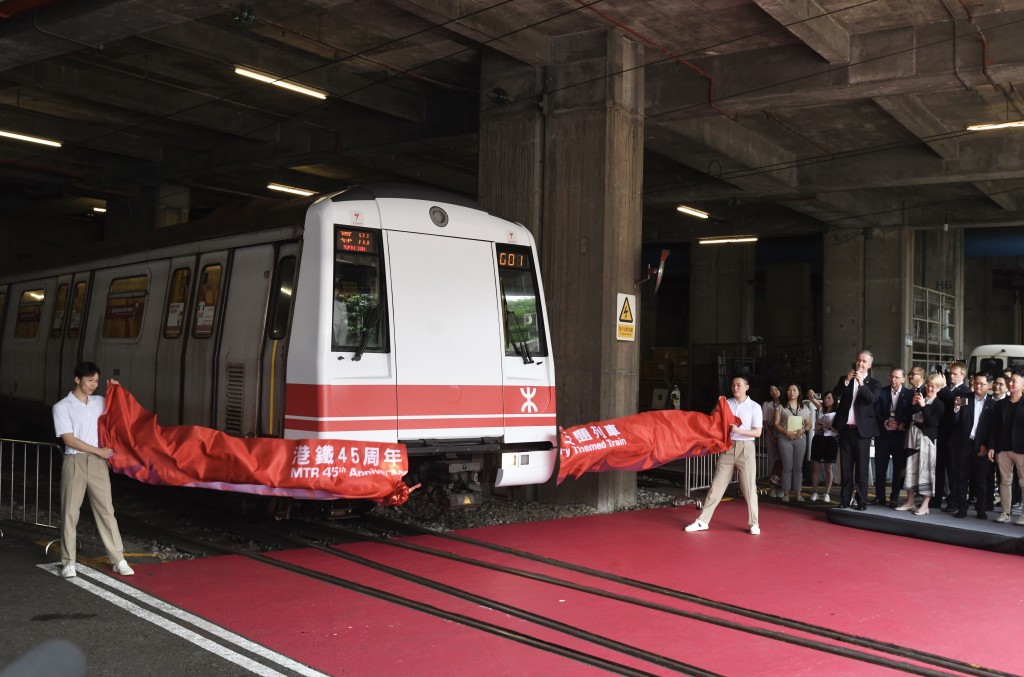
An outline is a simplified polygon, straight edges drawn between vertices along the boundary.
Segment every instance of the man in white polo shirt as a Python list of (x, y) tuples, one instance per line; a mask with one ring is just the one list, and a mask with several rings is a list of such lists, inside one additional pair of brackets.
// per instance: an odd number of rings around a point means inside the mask
[(720, 455), (712, 483), (704, 503), (704, 507), (698, 519), (683, 528), (688, 532), (707, 530), (713, 515), (732, 478), (734, 470), (738, 471), (740, 483), (748, 507), (748, 523), (751, 535), (760, 535), (756, 483), (756, 460), (754, 440), (761, 435), (763, 423), (762, 408), (747, 397), (749, 382), (746, 376), (739, 375), (733, 378), (731, 388), (733, 397), (727, 400), (731, 410), (741, 420), (740, 424), (731, 426), (732, 448)]
[(52, 408), (55, 431), (66, 445), (61, 477), (62, 521), (62, 577), (75, 578), (77, 526), (82, 500), (88, 495), (98, 531), (114, 571), (125, 576), (135, 573), (124, 559), (122, 543), (113, 510), (107, 461), (115, 452), (110, 447), (98, 448), (98, 420), (105, 410), (105, 398), (93, 394), (99, 386), (100, 373), (98, 367), (90, 362), (81, 362), (75, 369), (75, 388)]

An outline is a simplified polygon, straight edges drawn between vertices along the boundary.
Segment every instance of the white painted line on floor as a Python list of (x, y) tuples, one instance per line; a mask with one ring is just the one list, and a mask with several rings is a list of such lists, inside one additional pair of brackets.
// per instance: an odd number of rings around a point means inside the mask
[[(79, 576), (66, 581), (90, 592), (142, 619), (150, 622), (208, 651), (259, 675), (269, 677), (286, 677), (284, 674), (254, 661), (175, 622), (156, 614), (121, 596), (82, 579), (83, 575), (94, 579), (126, 595), (195, 626), (226, 641), (290, 670), (309, 677), (329, 677), (322, 673), (207, 621), (125, 584), (109, 576), (80, 565), (77, 569)], [(55, 575), (60, 576), (60, 567), (52, 564), (38, 564), (39, 568)]]

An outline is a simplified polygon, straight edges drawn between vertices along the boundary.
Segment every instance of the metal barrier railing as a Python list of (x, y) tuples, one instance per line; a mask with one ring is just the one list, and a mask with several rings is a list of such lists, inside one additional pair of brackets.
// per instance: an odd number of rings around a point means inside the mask
[(48, 527), (57, 527), (60, 519), (60, 475), (63, 449), (57, 444), (7, 439), (0, 439), (0, 518)]
[[(694, 498), (693, 493), (697, 491), (705, 491), (710, 488), (719, 456), (718, 454), (684, 459), (684, 474), (683, 487), (685, 492), (686, 502), (693, 502), (700, 505), (701, 501)], [(767, 450), (763, 435), (755, 442), (756, 474), (757, 481), (768, 477), (770, 469), (768, 465)], [(735, 473), (732, 482), (738, 482), (737, 477)]]

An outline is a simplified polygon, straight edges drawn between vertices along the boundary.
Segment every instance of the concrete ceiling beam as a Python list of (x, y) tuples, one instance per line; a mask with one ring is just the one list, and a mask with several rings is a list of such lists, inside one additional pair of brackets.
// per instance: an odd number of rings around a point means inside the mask
[(549, 58), (549, 37), (540, 32), (527, 26), (528, 21), (503, 6), (491, 9), (492, 2), (457, 0), (388, 0), (390, 4), (464, 38), (472, 44), (482, 45), (533, 66), (547, 65)]
[(4, 33), (0, 38), (0, 71), (16, 67), (79, 50), (85, 45), (99, 48), (108, 43), (167, 26), (185, 23), (226, 11), (217, 3), (212, 3), (207, 0), (178, 0), (156, 3), (136, 0), (57, 4), (12, 20), (4, 21)]
[[(217, 67), (232, 71), (236, 65), (247, 66), (324, 91), (337, 98), (375, 111), (407, 120), (418, 121), (422, 119), (424, 107), (422, 97), (389, 84), (387, 80), (373, 80), (324, 60), (307, 58), (235, 32), (224, 31), (201, 23), (195, 23), (188, 25), (174, 26), (140, 36), (154, 43), (208, 59)], [(238, 91), (244, 90), (257, 83), (238, 76)]]
[(714, 102), (718, 112), (709, 105), (706, 83), (697, 73), (669, 62), (654, 63), (646, 69), (646, 112), (650, 119), (669, 119), (753, 111), (819, 105), (832, 105), (869, 98), (964, 89), (989, 84), (989, 76), (999, 83), (1024, 80), (1024, 41), (1019, 38), (1024, 25), (1024, 11), (1012, 11), (988, 17), (993, 25), (985, 31), (990, 62), (982, 68), (980, 39), (975, 34), (959, 35), (956, 65), (953, 59), (953, 26), (951, 22), (905, 27), (851, 36), (851, 63), (838, 67), (824, 62), (801, 46), (783, 46), (748, 52), (693, 59), (691, 63), (713, 77), (715, 88)]
[[(4, 77), (10, 81), (76, 98), (94, 106), (93, 115), (102, 116), (102, 109), (117, 108), (133, 113), (136, 122), (148, 127), (152, 124), (158, 126), (162, 120), (191, 125), (229, 135), (272, 141), (275, 137), (274, 124), (284, 119), (281, 115), (259, 114), (236, 104), (219, 100), (217, 96), (189, 91), (150, 77), (131, 78), (128, 74), (95, 70), (64, 60), (39, 62), (29, 67), (5, 73)], [(126, 87), (126, 79), (132, 83)], [(91, 111), (81, 111), (87, 115)]]
[[(0, 127), (31, 135), (58, 140), (64, 145), (59, 151), (65, 156), (74, 157), (76, 153), (81, 154), (83, 160), (91, 164), (104, 164), (122, 159), (137, 159), (154, 162), (161, 160), (164, 155), (164, 146), (131, 130), (123, 131), (111, 131), (101, 123), (87, 123), (76, 120), (60, 119), (15, 107), (3, 101), (0, 105)], [(12, 141), (27, 158), (51, 151), (47, 147)], [(98, 160), (95, 152), (117, 156)]]
[(753, 0), (757, 5), (830, 64), (838, 64), (847, 63), (850, 59), (850, 37), (847, 31), (819, 4), (813, 0)]

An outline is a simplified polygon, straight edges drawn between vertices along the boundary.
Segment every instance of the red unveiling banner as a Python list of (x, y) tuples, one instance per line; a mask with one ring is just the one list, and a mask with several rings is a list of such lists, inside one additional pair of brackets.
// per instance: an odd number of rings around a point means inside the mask
[(722, 452), (730, 448), (730, 426), (740, 421), (732, 413), (724, 397), (720, 397), (715, 410), (709, 415), (698, 412), (671, 410), (652, 411), (601, 422), (591, 423), (562, 430), (558, 484), (568, 477), (578, 477), (587, 472), (599, 472), (607, 470), (646, 470), (677, 459)]
[(107, 411), (99, 420), (100, 445), (115, 449), (110, 465), (114, 471), (148, 484), (196, 487), (268, 495), (280, 495), (309, 499), (371, 499), (397, 505), (407, 501), (409, 490), (402, 480), (409, 467), (404, 444), (320, 439), (238, 438), (213, 429), (188, 425), (163, 427), (158, 424), (155, 415), (144, 409), (124, 387), (111, 383), (106, 392)]

